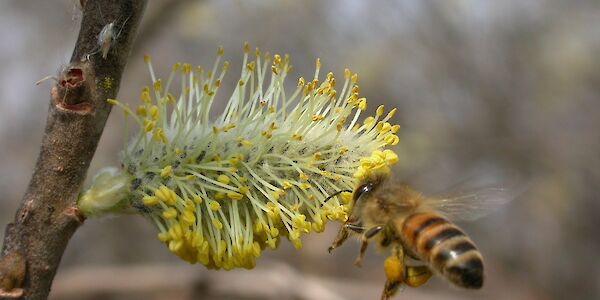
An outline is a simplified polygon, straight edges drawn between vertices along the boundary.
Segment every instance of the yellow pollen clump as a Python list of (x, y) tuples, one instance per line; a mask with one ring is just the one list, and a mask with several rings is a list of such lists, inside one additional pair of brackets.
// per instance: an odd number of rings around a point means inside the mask
[(383, 115), (384, 105), (380, 105), (377, 109), (376, 112), (376, 116), (380, 117), (381, 116)]
[(236, 125), (234, 124), (230, 124), (232, 123), (225, 125), (222, 129), (223, 132), (227, 132), (232, 129), (236, 127)]
[(158, 204), (159, 202), (158, 198), (155, 196), (144, 196), (142, 200), (143, 204), (147, 206), (153, 206)]
[(397, 108), (393, 108), (388, 114), (386, 117), (386, 119), (391, 119), (395, 114), (397, 110)]
[(223, 227), (222, 223), (220, 221), (216, 219), (212, 219), (211, 221), (213, 225), (216, 229), (221, 230)]
[(154, 128), (154, 122), (149, 120), (144, 120), (144, 131), (147, 132), (151, 132)]
[(147, 110), (145, 105), (139, 105), (137, 109), (136, 108), (136, 113), (138, 116), (145, 117), (147, 116)]
[(177, 196), (174, 191), (165, 186), (161, 186), (160, 188), (155, 191), (155, 196), (159, 199), (164, 202), (168, 205), (175, 205), (177, 202)]
[(293, 186), (289, 181), (285, 180), (282, 183), (282, 187), (285, 189), (289, 189)]
[(176, 212), (175, 208), (167, 208), (164, 212), (163, 210), (162, 216), (166, 219), (174, 219), (177, 215), (177, 210)]
[(357, 107), (361, 110), (363, 111), (366, 110), (367, 106), (367, 103), (366, 98), (360, 98)]
[(217, 181), (218, 181), (224, 184), (229, 184), (230, 182), (230, 178), (226, 175), (222, 174), (218, 176)]
[(241, 141), (240, 144), (245, 147), (248, 148), (252, 147), (253, 143), (251, 141), (247, 140), (246, 141), (245, 139)]
[(243, 198), (243, 195), (239, 193), (235, 192), (229, 192), (228, 194), (227, 192), (227, 197), (231, 199), (232, 200), (239, 200)]
[(160, 174), (161, 177), (164, 178), (171, 176), (172, 172), (173, 172), (172, 167), (173, 166), (165, 166), (167, 167), (163, 168)]
[(343, 204), (349, 204), (351, 202), (352, 198), (352, 193), (348, 192), (344, 192), (340, 194), (342, 201)]
[(217, 211), (221, 209), (221, 204), (220, 206), (219, 202), (215, 201), (210, 201), (210, 202), (209, 206), (212, 211)]
[(308, 181), (309, 180), (308, 176), (304, 173), (300, 173), (299, 176), (300, 180), (304, 181)]
[(196, 218), (194, 212), (190, 210), (185, 210), (182, 215), (182, 219), (185, 223), (189, 224), (193, 224), (196, 220)]
[(315, 122), (320, 121), (325, 119), (326, 118), (322, 115), (313, 115), (311, 118), (313, 122)]
[(153, 83), (153, 87), (156, 92), (161, 92), (162, 88), (161, 80), (160, 79), (158, 80)]
[(246, 186), (242, 186), (240, 187), (239, 188), (239, 194), (240, 192), (243, 196), (244, 195), (250, 191), (250, 189)]
[(155, 128), (153, 132), (153, 139), (157, 141), (161, 142), (165, 144), (168, 142), (167, 138), (162, 129), (163, 128)]
[(158, 107), (156, 105), (152, 105), (150, 108), (150, 116), (152, 120), (156, 120), (158, 119), (159, 111)]

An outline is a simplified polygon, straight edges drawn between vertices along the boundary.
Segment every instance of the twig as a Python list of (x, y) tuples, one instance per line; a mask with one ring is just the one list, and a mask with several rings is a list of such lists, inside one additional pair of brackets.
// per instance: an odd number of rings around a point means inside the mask
[[(83, 220), (75, 207), (75, 203), (111, 108), (106, 99), (115, 97), (146, 2), (145, 0), (120, 0), (82, 1), (83, 16), (80, 31), (70, 64), (65, 66), (59, 75), (57, 83), (52, 89), (45, 133), (35, 169), (21, 205), (16, 214), (14, 222), (7, 225), (0, 263), (0, 299), (47, 299), (53, 279), (68, 241)], [(118, 27), (119, 33), (112, 36), (110, 47), (105, 58), (98, 54), (99, 44), (98, 36), (104, 27), (112, 22)]]

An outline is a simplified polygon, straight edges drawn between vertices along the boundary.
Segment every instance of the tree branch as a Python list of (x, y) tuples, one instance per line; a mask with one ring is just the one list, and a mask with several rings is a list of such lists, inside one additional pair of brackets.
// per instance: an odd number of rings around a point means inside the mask
[(70, 63), (63, 68), (57, 79), (57, 83), (52, 89), (45, 133), (33, 175), (13, 223), (7, 225), (0, 263), (0, 299), (22, 298), (27, 299), (44, 299), (48, 296), (53, 279), (68, 241), (83, 221), (76, 208), (75, 203), (111, 108), (105, 99), (116, 97), (122, 73), (126, 64), (145, 5), (145, 0), (116, 0), (88, 1), (82, 0), (83, 14), (80, 32)]

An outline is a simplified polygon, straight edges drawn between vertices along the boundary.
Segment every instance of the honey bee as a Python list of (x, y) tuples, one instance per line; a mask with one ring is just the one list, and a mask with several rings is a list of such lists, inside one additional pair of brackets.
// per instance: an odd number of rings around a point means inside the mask
[(473, 241), (456, 225), (449, 220), (475, 220), (508, 200), (506, 190), (498, 188), (486, 189), (452, 198), (432, 198), (426, 197), (407, 186), (391, 183), (385, 175), (371, 177), (358, 184), (352, 195), (353, 206), (348, 219), (343, 225), (331, 246), (329, 252), (343, 244), (352, 232), (360, 235), (360, 251), (355, 263), (359, 267), (370, 240), (375, 238), (381, 247), (391, 247), (391, 255), (384, 261), (384, 269), (387, 278), (381, 298), (386, 299), (394, 295), (403, 284), (410, 287), (417, 287), (427, 282), (434, 272), (439, 274), (456, 286), (469, 289), (480, 289), (484, 281), (484, 266), (482, 256)]

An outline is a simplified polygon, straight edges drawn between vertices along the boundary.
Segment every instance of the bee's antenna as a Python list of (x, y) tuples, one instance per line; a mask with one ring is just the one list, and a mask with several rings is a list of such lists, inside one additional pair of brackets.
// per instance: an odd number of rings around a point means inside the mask
[(338, 191), (328, 196), (323, 202), (324, 203), (328, 201), (330, 199), (344, 192), (352, 192), (352, 190), (342, 190)]

